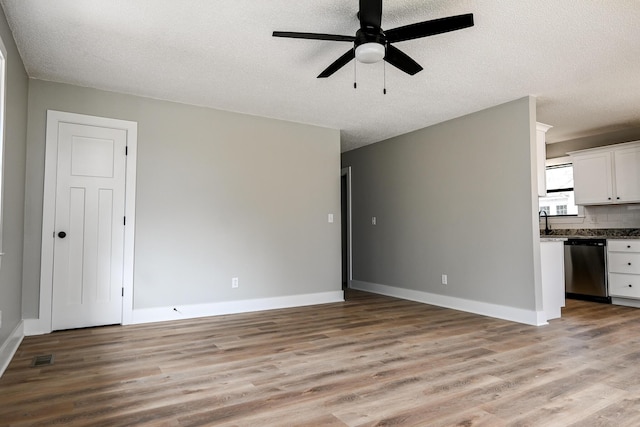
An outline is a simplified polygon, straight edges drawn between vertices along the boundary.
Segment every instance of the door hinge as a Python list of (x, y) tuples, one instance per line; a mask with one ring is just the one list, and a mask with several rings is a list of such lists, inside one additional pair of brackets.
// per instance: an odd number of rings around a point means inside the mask
[(124, 297), (124, 287), (122, 287), (121, 289), (122, 293), (121, 291), (121, 296)]
[(125, 156), (129, 155), (128, 154), (128, 146), (125, 146)]
[(123, 225), (126, 225), (126, 217), (127, 216), (123, 217)]

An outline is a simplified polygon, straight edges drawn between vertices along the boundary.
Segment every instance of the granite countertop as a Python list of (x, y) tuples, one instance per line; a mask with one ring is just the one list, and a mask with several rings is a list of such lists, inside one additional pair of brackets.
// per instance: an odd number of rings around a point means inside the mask
[(591, 238), (618, 239), (640, 239), (640, 229), (636, 228), (627, 228), (623, 229), (552, 229), (549, 234), (544, 234), (544, 230), (542, 230), (540, 235), (541, 241), (553, 241), (557, 239), (578, 239), (582, 238), (587, 239)]
[(549, 236), (541, 235), (540, 237), (540, 241), (541, 243), (548, 242), (561, 242), (566, 241), (569, 239), (567, 237), (555, 236)]

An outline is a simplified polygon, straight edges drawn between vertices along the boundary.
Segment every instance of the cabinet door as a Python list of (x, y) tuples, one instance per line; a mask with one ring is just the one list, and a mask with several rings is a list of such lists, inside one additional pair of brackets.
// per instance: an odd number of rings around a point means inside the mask
[(578, 205), (601, 204), (613, 203), (613, 197), (612, 174), (611, 165), (612, 161), (610, 152), (604, 152), (600, 153), (582, 154), (573, 156), (574, 187), (575, 197), (575, 203)]
[(640, 275), (621, 274), (611, 273), (609, 275), (609, 294), (614, 297), (635, 298), (640, 299)]
[(627, 148), (614, 151), (614, 161), (616, 193), (616, 202), (624, 203), (627, 202), (636, 202), (640, 201), (640, 147), (634, 147), (632, 148)]
[(543, 197), (547, 195), (546, 182), (546, 133), (552, 126), (537, 122), (536, 127), (536, 137), (537, 159), (537, 172), (538, 192), (538, 196)]
[(614, 273), (619, 273), (640, 275), (640, 253), (627, 253), (609, 252), (608, 257), (608, 271)]
[(619, 240), (608, 239), (607, 244), (609, 252), (636, 252), (640, 253), (640, 239), (629, 239)]

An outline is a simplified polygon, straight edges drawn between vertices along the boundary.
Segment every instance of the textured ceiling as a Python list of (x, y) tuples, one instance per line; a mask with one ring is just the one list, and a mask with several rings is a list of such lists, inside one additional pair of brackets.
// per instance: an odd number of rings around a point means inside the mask
[(640, 127), (640, 0), (386, 0), (383, 4), (382, 28), (388, 29), (420, 21), (473, 12), (476, 26), (463, 30), (395, 44), (424, 67), (423, 71), (411, 77), (390, 66), (386, 66), (386, 96), (382, 93), (385, 70), (382, 63), (357, 66), (358, 89), (353, 89), (354, 71), (353, 61), (328, 79), (316, 79), (319, 73), (348, 49), (349, 43), (270, 37), (273, 30), (329, 33), (353, 35), (358, 27), (358, 0), (270, 0), (0, 0), (30, 77), (340, 129), (343, 151), (365, 145), (528, 95), (538, 97), (538, 120), (555, 126), (546, 136), (553, 142)]

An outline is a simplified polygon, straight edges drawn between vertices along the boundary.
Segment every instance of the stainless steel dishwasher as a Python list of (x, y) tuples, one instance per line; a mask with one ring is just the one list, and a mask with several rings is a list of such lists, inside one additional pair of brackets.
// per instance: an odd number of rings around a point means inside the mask
[(566, 297), (607, 303), (612, 302), (608, 291), (607, 278), (606, 253), (606, 239), (569, 239), (564, 243), (565, 283)]

